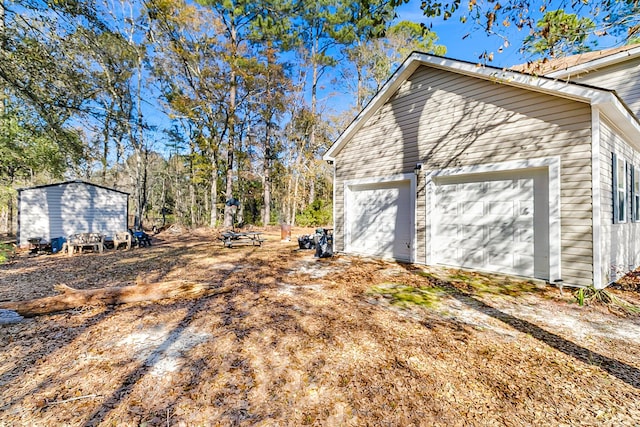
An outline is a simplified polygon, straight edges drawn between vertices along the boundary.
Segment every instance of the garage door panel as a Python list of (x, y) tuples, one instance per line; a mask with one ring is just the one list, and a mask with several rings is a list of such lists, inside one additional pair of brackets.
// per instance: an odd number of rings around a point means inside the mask
[[(536, 201), (535, 196), (536, 178), (544, 188), (546, 180), (540, 178), (545, 172), (540, 170), (532, 172), (517, 172), (510, 176), (503, 173), (492, 176), (488, 174), (463, 177), (448, 177), (436, 183), (435, 193), (434, 226), (434, 260), (439, 263), (528, 276), (534, 276), (534, 265), (541, 266), (541, 260), (548, 259), (545, 253), (535, 256), (535, 213)], [(539, 200), (539, 205), (548, 212), (544, 197)]]
[(407, 260), (411, 259), (413, 243), (413, 205), (411, 201), (410, 180), (376, 184), (358, 185), (350, 186), (346, 194), (348, 207), (345, 227), (347, 231), (347, 251), (356, 253)]
[[(486, 202), (487, 208), (486, 214), (492, 216), (497, 217), (512, 218), (514, 215), (514, 201), (508, 201), (502, 202), (498, 201)], [(503, 197), (497, 195), (494, 197)]]
[(516, 241), (529, 244), (533, 244), (534, 242), (534, 232), (532, 228), (518, 228), (516, 232)]
[(452, 255), (447, 257), (456, 261), (454, 265), (465, 267), (473, 268), (479, 263), (483, 262), (485, 256), (484, 251), (480, 250), (476, 251), (465, 251), (461, 249), (453, 249), (446, 255)]
[(469, 201), (460, 203), (461, 210), (460, 214), (465, 216), (469, 215), (474, 216), (482, 216), (484, 213), (484, 203), (476, 201)]
[(518, 255), (517, 254), (515, 262), (516, 261), (516, 266), (524, 271), (528, 271), (527, 275), (531, 275), (531, 277), (534, 273), (533, 269), (534, 261), (534, 257), (532, 256)]

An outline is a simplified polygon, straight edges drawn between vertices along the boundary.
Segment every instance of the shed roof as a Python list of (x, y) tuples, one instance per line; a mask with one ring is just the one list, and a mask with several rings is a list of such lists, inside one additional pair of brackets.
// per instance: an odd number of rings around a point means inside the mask
[(634, 44), (620, 47), (587, 52), (555, 59), (546, 59), (520, 64), (510, 68), (514, 71), (523, 72), (533, 74), (549, 76), (559, 78), (564, 78), (569, 75), (577, 72), (581, 72), (593, 70), (617, 63), (622, 62), (635, 57), (640, 56), (640, 44)]
[(419, 52), (413, 52), (403, 63), (374, 97), (356, 117), (323, 156), (324, 160), (334, 160), (336, 156), (344, 146), (377, 110), (385, 104), (418, 67), (427, 66), (511, 86), (519, 87), (524, 89), (566, 98), (596, 106), (608, 116), (621, 130), (632, 135), (635, 139), (640, 139), (640, 124), (635, 116), (628, 107), (613, 90), (520, 72), (477, 64)]
[(50, 187), (66, 185), (71, 184), (83, 184), (92, 186), (104, 189), (111, 191), (129, 195), (129, 193), (116, 189), (92, 183), (84, 180), (77, 179), (75, 180), (67, 181), (63, 182), (39, 185), (29, 187), (21, 188), (17, 190), (19, 192), (27, 190), (43, 188)]

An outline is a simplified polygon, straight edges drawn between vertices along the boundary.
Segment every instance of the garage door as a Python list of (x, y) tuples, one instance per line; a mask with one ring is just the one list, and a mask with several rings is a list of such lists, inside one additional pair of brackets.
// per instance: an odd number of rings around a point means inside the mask
[(410, 261), (413, 253), (413, 219), (414, 205), (411, 195), (411, 185), (410, 180), (381, 183), (349, 186), (346, 195), (346, 248), (348, 252)]
[(548, 176), (545, 169), (536, 171), (472, 175), (443, 178), (435, 182), (434, 241), (433, 257), (436, 263), (546, 279), (549, 275), (548, 206)]

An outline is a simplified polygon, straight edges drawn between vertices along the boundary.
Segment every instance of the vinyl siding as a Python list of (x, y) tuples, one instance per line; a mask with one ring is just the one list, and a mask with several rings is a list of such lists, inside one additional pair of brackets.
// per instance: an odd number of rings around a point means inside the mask
[[(589, 105), (441, 70), (422, 66), (402, 85), (394, 96), (371, 117), (336, 156), (335, 204), (336, 249), (343, 250), (343, 189), (345, 180), (386, 176), (412, 172), (417, 162), (423, 162), (425, 171), (522, 159), (561, 156), (561, 178), (562, 270), (565, 283), (586, 284), (592, 280), (591, 159), (591, 115)], [(421, 176), (417, 184), (417, 210), (416, 215), (417, 237), (417, 262), (426, 262), (425, 179)], [(574, 247), (576, 241), (580, 241), (581, 251), (564, 251)]]
[(98, 232), (111, 236), (117, 232), (127, 229), (127, 194), (83, 183), (64, 183), (64, 184), (21, 190), (19, 202), (19, 246), (26, 246), (30, 237), (40, 237), (47, 240), (58, 237), (65, 237), (73, 233), (86, 232)]
[(636, 117), (640, 117), (640, 57), (632, 60), (602, 68), (594, 71), (571, 77), (569, 80), (599, 87), (615, 90), (618, 94), (630, 108)]
[(620, 135), (613, 126), (603, 120), (601, 124), (601, 149), (600, 153), (601, 169), (600, 177), (601, 187), (601, 218), (602, 252), (601, 256), (602, 276), (608, 283), (615, 280), (624, 274), (640, 265), (640, 223), (631, 222), (631, 171), (627, 170), (627, 223), (613, 224), (613, 179), (612, 158), (614, 153), (625, 160), (629, 166), (640, 167), (640, 152), (635, 149), (624, 139)]

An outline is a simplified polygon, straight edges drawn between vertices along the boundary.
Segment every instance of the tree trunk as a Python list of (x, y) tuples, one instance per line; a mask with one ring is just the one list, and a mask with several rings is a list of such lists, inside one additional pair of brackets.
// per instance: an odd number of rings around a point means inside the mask
[(192, 179), (189, 186), (190, 204), (190, 223), (191, 227), (195, 227), (196, 225), (196, 215), (195, 210), (196, 206), (195, 193), (195, 185)]
[(312, 80), (311, 103), (311, 120), (309, 140), (309, 150), (315, 150), (316, 128), (316, 120), (317, 98), (317, 87), (319, 76), (318, 66), (317, 59), (318, 47), (319, 41), (317, 36), (314, 41), (312, 52)]
[(232, 291), (233, 287), (229, 286), (220, 287), (209, 283), (190, 283), (183, 281), (169, 281), (167, 282), (120, 287), (102, 288), (86, 290), (78, 290), (62, 284), (54, 286), (55, 290), (62, 293), (60, 295), (24, 301), (0, 303), (0, 309), (12, 310), (25, 317), (33, 317), (38, 315), (47, 314), (89, 305), (104, 304), (108, 305), (160, 300), (170, 298), (193, 298), (224, 293)]
[(269, 225), (271, 216), (270, 208), (271, 202), (271, 164), (270, 166), (272, 153), (271, 154), (270, 132), (269, 130), (270, 126), (267, 126), (265, 146), (265, 156), (263, 168), (263, 187), (264, 191), (263, 196), (263, 202), (264, 206), (263, 213), (263, 225), (265, 226)]
[(271, 97), (271, 70), (272, 66), (271, 59), (270, 45), (269, 44), (266, 56), (267, 60), (267, 79), (266, 83), (267, 103), (267, 111), (265, 119), (265, 127), (264, 155), (263, 164), (263, 176), (262, 180), (263, 184), (263, 216), (262, 220), (263, 226), (269, 225), (271, 216), (270, 208), (271, 202), (271, 159), (272, 155), (271, 136), (271, 123), (272, 115), (270, 112), (272, 105), (270, 105)]
[(211, 205), (210, 224), (211, 229), (217, 226), (217, 190), (218, 168), (216, 150), (212, 147), (212, 152), (210, 157), (211, 167), (211, 176), (210, 191)]
[(309, 190), (308, 205), (311, 205), (315, 200), (315, 186), (316, 182), (315, 175), (311, 169), (310, 168), (310, 173), (309, 177), (310, 181), (309, 186)]
[(107, 180), (108, 159), (109, 151), (110, 133), (111, 113), (113, 110), (115, 101), (111, 101), (105, 120), (103, 132), (103, 149), (101, 161), (102, 167), (101, 176), (102, 174), (102, 185), (108, 185)]
[[(136, 101), (137, 115), (135, 123), (136, 127), (136, 132), (130, 131), (131, 144), (134, 146), (136, 167), (135, 174), (135, 184), (136, 210), (134, 222), (134, 226), (139, 229), (143, 229), (143, 215), (146, 208), (146, 152), (144, 149), (144, 141), (143, 118), (141, 107), (142, 99), (141, 90), (142, 92), (142, 57), (139, 53), (138, 64), (138, 70), (136, 94)], [(143, 160), (143, 152), (145, 156)]]
[[(233, 198), (233, 175), (234, 153), (235, 125), (236, 86), (236, 79), (235, 72), (232, 72), (232, 80), (233, 82), (230, 89), (229, 108), (229, 126), (227, 150), (226, 190), (225, 195), (226, 200)], [(233, 213), (231, 207), (225, 204), (224, 215), (224, 227), (233, 227)]]
[(8, 224), (8, 232), (11, 234), (17, 234), (14, 228), (14, 199), (13, 190), (14, 176), (14, 171), (12, 168), (9, 172), (8, 198), (8, 210), (7, 214), (8, 216), (7, 220)]
[[(226, 187), (225, 196), (227, 201), (233, 198), (233, 172), (235, 141), (236, 103), (238, 78), (235, 70), (236, 64), (233, 60), (231, 64), (229, 99), (229, 124), (228, 133), (227, 156)], [(224, 227), (233, 227), (233, 214), (232, 207), (225, 204), (224, 219)], [(234, 59), (238, 57), (237, 46), (238, 46), (236, 29), (233, 26), (230, 30), (231, 39), (231, 43), (234, 49), (232, 57)]]
[(299, 173), (296, 173), (294, 180), (294, 185), (293, 200), (291, 216), (290, 223), (293, 226), (295, 226), (295, 220), (297, 209), (298, 190), (299, 184)]
[[(363, 75), (362, 64), (359, 59), (360, 55), (359, 53), (355, 61), (354, 60), (357, 74), (357, 111), (362, 111), (364, 104), (363, 81)], [(358, 40), (356, 51), (360, 52), (361, 48), (361, 44)]]

